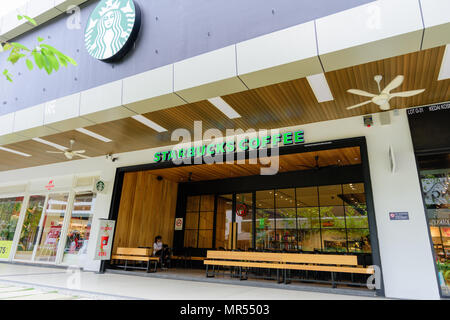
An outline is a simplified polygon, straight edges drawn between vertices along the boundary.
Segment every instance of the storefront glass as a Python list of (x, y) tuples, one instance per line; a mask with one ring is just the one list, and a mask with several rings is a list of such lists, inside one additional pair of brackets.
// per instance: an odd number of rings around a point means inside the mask
[[(260, 250), (302, 252), (371, 253), (370, 236), (364, 187), (364, 183), (349, 183), (351, 184), (298, 188), (263, 190), (253, 192), (236, 194), (233, 201), (233, 195), (221, 195), (217, 197), (216, 234), (215, 248), (246, 250), (253, 249)], [(184, 243), (184, 247), (194, 247), (205, 248), (212, 243), (209, 238), (207, 242), (201, 239), (202, 232), (213, 230), (214, 210), (213, 204), (214, 196), (191, 196), (187, 198), (187, 205)], [(235, 201), (235, 213), (231, 212)], [(230, 230), (236, 230), (232, 237)]]
[(236, 194), (236, 213), (237, 235), (237, 249), (243, 250), (247, 250), (252, 248), (252, 241), (253, 227), (252, 229), (253, 221), (253, 193), (246, 193), (244, 194)]
[(450, 261), (449, 257), (450, 253), (450, 197), (449, 193), (450, 173), (450, 154), (445, 154), (431, 157), (419, 157), (420, 175), (426, 210), (427, 217), (431, 235), (438, 273), (439, 283), (441, 287), (442, 294), (445, 296), (450, 296)]
[(257, 191), (256, 194), (256, 249), (269, 249), (275, 247), (275, 208), (274, 206), (275, 198), (274, 190), (265, 190), (261, 191)]
[(87, 193), (85, 194), (79, 194), (75, 196), (73, 208), (71, 213), (70, 224), (68, 229), (64, 252), (63, 263), (66, 264), (78, 264), (82, 258), (87, 256), (87, 251), (90, 235), (92, 223), (94, 206), (95, 204), (95, 194), (91, 193)]
[(36, 243), (39, 231), (39, 225), (41, 217), (44, 207), (46, 197), (42, 195), (34, 195), (30, 197), (25, 216), (21, 232), (19, 241), (15, 255), (15, 259), (22, 260), (32, 260), (33, 253)]
[(231, 249), (230, 236), (230, 225), (232, 222), (232, 206), (233, 196), (230, 194), (226, 195), (221, 195), (217, 197), (217, 207), (216, 230), (216, 242), (215, 247), (220, 250), (227, 249)]
[(12, 244), (16, 228), (18, 222), (23, 201), (24, 197), (16, 197), (14, 198), (10, 198), (0, 199), (0, 259), (8, 259), (9, 257)]
[(36, 253), (35, 261), (46, 262), (55, 262), (57, 253), (58, 246), (63, 225), (64, 218), (68, 205), (68, 194), (51, 194), (49, 197), (43, 219), (42, 227), (42, 231)]

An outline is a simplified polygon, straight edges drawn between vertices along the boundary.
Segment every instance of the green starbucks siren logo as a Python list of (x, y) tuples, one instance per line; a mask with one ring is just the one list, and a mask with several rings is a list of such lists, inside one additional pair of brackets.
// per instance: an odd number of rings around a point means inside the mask
[(135, 4), (133, 0), (103, 0), (97, 6), (92, 13), (87, 24), (85, 31), (85, 46), (90, 55), (97, 59), (104, 61), (111, 61), (120, 59), (130, 50), (136, 38), (140, 28), (141, 17), (139, 7)]

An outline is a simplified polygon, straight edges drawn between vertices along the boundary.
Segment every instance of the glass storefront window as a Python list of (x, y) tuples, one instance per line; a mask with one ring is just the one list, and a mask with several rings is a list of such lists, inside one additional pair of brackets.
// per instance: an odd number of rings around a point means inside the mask
[(236, 194), (236, 212), (237, 234), (237, 249), (246, 250), (252, 247), (252, 236), (253, 232), (252, 228), (253, 222), (253, 193), (248, 193), (244, 194)]
[(266, 249), (272, 249), (276, 247), (275, 242), (276, 237), (275, 232), (275, 215), (274, 202), (275, 192), (272, 190), (266, 190), (262, 191), (256, 191), (256, 248), (261, 250)]
[(95, 194), (91, 193), (87, 193), (85, 194), (79, 194), (75, 196), (65, 245), (64, 252), (63, 263), (72, 265), (78, 263), (81, 257), (86, 257), (88, 244), (90, 237), (95, 201)]
[(275, 202), (276, 212), (276, 241), (277, 249), (289, 251), (293, 250), (297, 250), (297, 223), (296, 200), (296, 192), (294, 188), (290, 189), (280, 189), (276, 190)]
[(23, 202), (24, 197), (18, 197), (12, 198), (0, 199), (0, 241), (12, 241), (14, 237), (15, 232)]
[(216, 230), (216, 245), (215, 243), (217, 249), (230, 249), (231, 247), (229, 242), (230, 238), (230, 225), (232, 222), (232, 204), (233, 198), (231, 194), (226, 195), (222, 195), (218, 196), (217, 201), (217, 207)]
[[(326, 252), (371, 254), (370, 236), (364, 184), (360, 183), (348, 183), (350, 184), (299, 188), (260, 190), (254, 192), (223, 195), (217, 196), (216, 231), (216, 238), (215, 247), (219, 249), (260, 250), (295, 252)], [(196, 196), (187, 198), (187, 207), (185, 229), (185, 247), (206, 247), (211, 245), (212, 231), (208, 226), (213, 225), (214, 213), (211, 199), (204, 206), (203, 199), (211, 196)], [(231, 230), (234, 218), (237, 235), (231, 237)], [(232, 238), (236, 246), (231, 243)], [(231, 212), (235, 206), (235, 212)]]
[(22, 197), (17, 197), (11, 198), (0, 199), (0, 259), (8, 259), (10, 254), (16, 228), (19, 218), (22, 205), (24, 198)]
[(419, 157), (420, 176), (425, 204), (426, 210), (426, 215), (430, 229), (431, 238), (433, 245), (435, 259), (438, 272), (438, 278), (443, 296), (450, 296), (450, 196), (449, 192), (450, 176), (450, 154), (444, 154), (430, 157)]
[(15, 255), (15, 259), (22, 260), (27, 260), (31, 261), (33, 253), (36, 243), (39, 231), (39, 225), (41, 217), (44, 207), (46, 197), (42, 195), (35, 195), (30, 197), (23, 224), (17, 248)]
[(39, 243), (37, 248), (35, 261), (56, 262), (55, 261), (64, 219), (68, 204), (68, 194), (51, 194), (48, 199), (46, 208), (43, 219), (42, 230)]

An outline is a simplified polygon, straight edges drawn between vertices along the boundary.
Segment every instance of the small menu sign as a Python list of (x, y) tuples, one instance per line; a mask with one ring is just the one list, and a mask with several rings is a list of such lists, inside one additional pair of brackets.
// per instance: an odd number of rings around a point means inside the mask
[(390, 212), (389, 214), (390, 220), (409, 220), (409, 213), (407, 212)]

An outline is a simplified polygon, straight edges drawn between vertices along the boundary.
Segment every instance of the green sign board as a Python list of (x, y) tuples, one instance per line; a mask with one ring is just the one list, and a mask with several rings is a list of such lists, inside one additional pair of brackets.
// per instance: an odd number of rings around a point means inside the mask
[(294, 132), (288, 132), (281, 134), (269, 135), (262, 137), (247, 138), (239, 141), (231, 141), (219, 143), (214, 143), (197, 147), (175, 149), (156, 153), (153, 160), (155, 163), (177, 159), (182, 159), (196, 157), (208, 157), (223, 154), (238, 152), (243, 152), (266, 148), (264, 149), (297, 144), (304, 144), (304, 131), (299, 130)]
[(99, 3), (91, 14), (88, 20), (85, 31), (85, 46), (89, 54), (96, 59), (104, 61), (110, 61), (122, 58), (129, 50), (136, 39), (138, 33), (140, 28), (140, 10), (133, 0), (104, 0)]
[(12, 241), (0, 241), (0, 259), (8, 259), (9, 257), (12, 244)]

